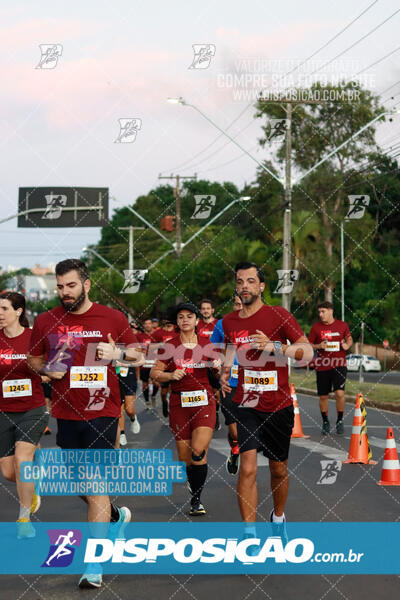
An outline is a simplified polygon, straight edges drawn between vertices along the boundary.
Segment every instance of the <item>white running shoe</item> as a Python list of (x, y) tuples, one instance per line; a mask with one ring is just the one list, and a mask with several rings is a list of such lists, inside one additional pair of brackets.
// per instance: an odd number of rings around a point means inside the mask
[(127, 438), (125, 434), (126, 433), (121, 433), (120, 436), (120, 445), (122, 446), (126, 446), (127, 444)]
[(141, 428), (140, 424), (138, 420), (138, 419), (137, 415), (133, 421), (131, 421), (130, 428), (130, 429), (133, 434), (137, 434), (140, 432)]

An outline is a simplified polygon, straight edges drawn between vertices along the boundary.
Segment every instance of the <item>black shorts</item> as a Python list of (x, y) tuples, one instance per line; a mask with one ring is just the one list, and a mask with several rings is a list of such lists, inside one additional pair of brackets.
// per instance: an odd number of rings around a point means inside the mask
[(140, 379), (141, 381), (146, 383), (149, 381), (150, 377), (150, 373), (151, 369), (149, 368), (142, 368), (144, 367), (140, 368)]
[(63, 419), (57, 419), (58, 429), (56, 439), (57, 445), (63, 449), (111, 449), (115, 447), (116, 438), (118, 423), (118, 418), (110, 417), (100, 417), (86, 421)]
[(10, 456), (15, 454), (15, 443), (21, 441), (37, 445), (48, 423), (49, 415), (44, 405), (24, 412), (0, 412), (0, 457)]
[(242, 408), (238, 407), (236, 411), (237, 421), (238, 441), (240, 453), (253, 449), (260, 451), (269, 459), (282, 462), (288, 458), (290, 442), (294, 421), (294, 413), (293, 404), (276, 412), (270, 413), (262, 412), (252, 408)]
[(321, 371), (316, 371), (317, 392), (319, 396), (327, 396), (331, 391), (340, 390), (344, 391), (345, 387), (345, 383), (347, 374), (347, 367), (341, 366), (333, 369)]
[(171, 382), (167, 381), (169, 382), (164, 382), (159, 384), (162, 389), (169, 389)]
[(224, 416), (225, 420), (225, 425), (229, 426), (231, 424), (235, 423), (237, 419), (236, 413), (238, 405), (233, 400), (236, 391), (236, 387), (232, 387), (231, 392), (225, 394), (225, 398), (221, 392), (220, 400), (222, 412)]
[(52, 399), (52, 387), (51, 382), (42, 382), (42, 386), (45, 398)]
[(135, 370), (134, 368), (129, 368), (127, 376), (121, 376), (121, 374), (118, 375), (120, 393), (121, 397), (121, 402), (124, 402), (126, 396), (133, 396), (136, 394), (137, 386), (137, 380)]

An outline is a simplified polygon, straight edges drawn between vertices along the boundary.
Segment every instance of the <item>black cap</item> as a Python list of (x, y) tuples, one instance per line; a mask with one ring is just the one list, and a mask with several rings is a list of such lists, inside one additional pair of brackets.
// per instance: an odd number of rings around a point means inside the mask
[(178, 313), (182, 310), (187, 310), (193, 313), (199, 318), (200, 316), (200, 312), (196, 305), (190, 302), (182, 302), (177, 305), (175, 311), (175, 319), (177, 319), (177, 317)]

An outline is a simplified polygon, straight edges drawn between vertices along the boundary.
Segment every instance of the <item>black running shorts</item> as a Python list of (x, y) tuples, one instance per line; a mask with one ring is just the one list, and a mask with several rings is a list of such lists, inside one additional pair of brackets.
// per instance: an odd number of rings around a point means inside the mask
[(63, 449), (111, 449), (115, 447), (116, 438), (118, 423), (118, 418), (110, 417), (98, 417), (91, 420), (81, 420), (57, 419), (58, 429), (56, 439), (57, 445)]
[(236, 412), (238, 409), (238, 405), (233, 400), (236, 391), (236, 387), (232, 387), (231, 392), (225, 394), (225, 398), (221, 392), (220, 402), (222, 411), (225, 419), (225, 425), (228, 426), (236, 422)]
[(341, 366), (333, 369), (321, 371), (316, 371), (317, 388), (317, 392), (319, 396), (327, 396), (331, 391), (340, 390), (344, 391), (347, 373), (347, 367)]
[(239, 449), (240, 453), (253, 449), (263, 453), (268, 459), (281, 462), (288, 458), (290, 442), (294, 421), (294, 413), (293, 404), (278, 411), (271, 413), (262, 412), (252, 408), (238, 407), (236, 411)]
[(129, 367), (127, 376), (118, 375), (119, 385), (121, 398), (121, 402), (124, 402), (125, 396), (131, 396), (136, 394), (137, 386), (137, 380), (136, 375), (135, 368)]

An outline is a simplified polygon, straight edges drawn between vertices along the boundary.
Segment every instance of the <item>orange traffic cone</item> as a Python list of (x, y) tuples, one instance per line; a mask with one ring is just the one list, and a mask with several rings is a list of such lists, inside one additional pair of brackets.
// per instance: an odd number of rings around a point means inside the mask
[(300, 414), (298, 402), (294, 384), (290, 383), (290, 389), (291, 397), (293, 402), (294, 410), (294, 424), (291, 437), (294, 438), (309, 438), (310, 436), (304, 434), (302, 427)]
[(400, 485), (400, 466), (395, 442), (392, 428), (388, 428), (387, 431), (386, 445), (381, 476), (381, 479), (378, 483), (378, 485)]
[(366, 411), (363, 397), (361, 393), (357, 394), (350, 445), (348, 459), (341, 462), (346, 463), (377, 464), (376, 461), (372, 461), (372, 454), (368, 440), (366, 424)]

